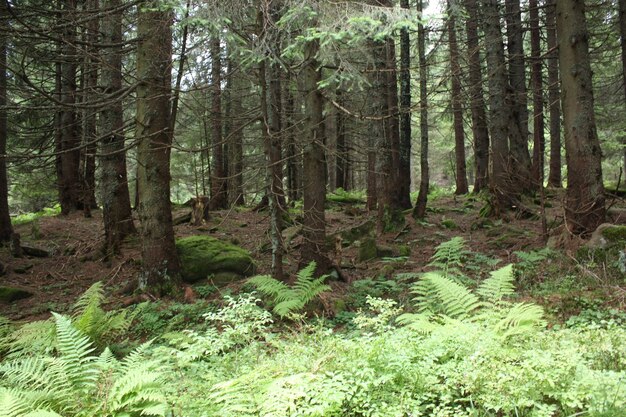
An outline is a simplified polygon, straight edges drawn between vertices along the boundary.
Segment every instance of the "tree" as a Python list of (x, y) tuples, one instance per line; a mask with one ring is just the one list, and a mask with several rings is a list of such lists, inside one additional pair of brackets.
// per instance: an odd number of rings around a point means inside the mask
[[(408, 28), (402, 28), (400, 35), (400, 137), (400, 180), (404, 187), (408, 187), (407, 190), (401, 189), (401, 198), (407, 195), (409, 199), (407, 208), (411, 207), (410, 194), (410, 170), (411, 148), (412, 135), (411, 120), (411, 77), (410, 66), (411, 68), (410, 34)], [(401, 0), (400, 4), (402, 8), (409, 9), (409, 0)]]
[(473, 192), (477, 193), (488, 186), (489, 166), (489, 134), (487, 125), (486, 108), (484, 100), (481, 62), (478, 33), (478, 8), (475, 0), (465, 0), (465, 8), (467, 13), (467, 17), (465, 21), (467, 37), (468, 65), (468, 74), (472, 127), (474, 142), (474, 148), (475, 168), (476, 172)]
[(556, 0), (546, 0), (546, 31), (548, 55), (547, 69), (548, 77), (548, 92), (550, 143), (550, 156), (548, 186), (560, 188), (562, 186), (561, 181), (561, 123), (558, 54), (558, 48), (556, 36)]
[(489, 120), (491, 140), (492, 160), (490, 179), (490, 186), (493, 197), (493, 206), (497, 215), (510, 207), (513, 193), (513, 186), (510, 180), (509, 153), (509, 133), (512, 111), (507, 97), (508, 80), (506, 71), (500, 19), (499, 2), (495, 0), (488, 0), (483, 3), (483, 30), (485, 34), (486, 51), (489, 85)]
[(570, 232), (583, 235), (591, 232), (604, 222), (606, 213), (601, 164), (602, 154), (595, 124), (591, 66), (589, 56), (589, 34), (586, 23), (584, 2), (580, 0), (558, 0), (556, 7), (556, 18), (557, 38), (559, 42), (559, 62), (561, 81), (561, 90), (567, 166), (568, 170), (565, 209), (566, 224)]
[(212, 121), (211, 128), (212, 153), (211, 176), (211, 195), (210, 206), (211, 210), (216, 210), (228, 208), (227, 191), (224, 151), (224, 144), (222, 130), (222, 102), (221, 97), (222, 91), (221, 82), (222, 78), (221, 74), (222, 70), (221, 43), (219, 35), (215, 35), (211, 40), (210, 46), (212, 62), (211, 73), (211, 88), (212, 92), (211, 117)]
[(169, 132), (171, 81), (171, 57), (172, 39), (171, 26), (172, 16), (170, 11), (160, 9), (158, 0), (145, 0), (139, 4), (137, 31), (138, 42), (137, 51), (137, 93), (136, 128), (139, 198), (139, 215), (141, 223), (142, 253), (142, 271), (140, 279), (140, 288), (160, 294), (165, 294), (174, 290), (180, 283), (180, 265), (175, 246), (170, 199), (170, 168), (171, 136)]
[(133, 223), (128, 185), (125, 148), (123, 106), (119, 96), (123, 93), (122, 86), (122, 0), (104, 0), (102, 9), (106, 12), (102, 18), (102, 42), (105, 46), (102, 52), (101, 86), (103, 87), (103, 100), (105, 104), (100, 114), (100, 132), (102, 136), (100, 151), (102, 155), (100, 159), (101, 168), (100, 187), (102, 199), (105, 240), (103, 252), (108, 256), (118, 253), (120, 244), (123, 239), (136, 231)]
[[(419, 100), (420, 114), (420, 183), (419, 192), (413, 212), (413, 218), (423, 219), (426, 213), (427, 197), (429, 190), (429, 174), (428, 155), (429, 145), (428, 122), (427, 80), (427, 66), (425, 49), (427, 32), (426, 28), (421, 21), (418, 26), (418, 53), (420, 102)], [(418, 0), (417, 5), (420, 15), (423, 11), (423, 0)]]
[(531, 190), (531, 162), (528, 150), (528, 117), (527, 96), (523, 42), (523, 37), (521, 19), (520, 0), (505, 0), (505, 12), (509, 74), (509, 85), (507, 85), (507, 94), (509, 114), (508, 132), (509, 140), (509, 150), (511, 161), (511, 166), (516, 168), (508, 171), (509, 179), (514, 187), (523, 191)]
[(330, 268), (331, 263), (326, 254), (326, 225), (324, 208), (326, 196), (325, 182), (319, 179), (325, 178), (324, 131), (323, 104), (323, 97), (318, 87), (322, 79), (318, 55), (320, 46), (318, 38), (307, 41), (304, 47), (304, 58), (300, 74), (303, 86), (306, 138), (303, 151), (303, 233), (304, 241), (301, 248), (301, 264), (305, 266), (312, 261), (316, 262), (318, 272), (325, 272)]
[(77, 80), (76, 81), (78, 51), (76, 45), (76, 21), (77, 5), (76, 0), (62, 0), (63, 16), (60, 20), (62, 33), (59, 46), (58, 83), (59, 100), (61, 105), (58, 116), (58, 141), (57, 148), (60, 153), (59, 160), (59, 200), (63, 214), (67, 214), (71, 211), (82, 208), (81, 188), (79, 171), (80, 163), (80, 139), (78, 131), (76, 108)]
[(456, 189), (454, 194), (464, 194), (468, 193), (468, 187), (465, 156), (465, 138), (463, 122), (463, 113), (461, 92), (461, 69), (459, 61), (459, 54), (456, 33), (456, 4), (448, 0), (448, 37), (450, 58), (451, 78), (451, 99), (453, 118), (455, 142)]
[(8, 202), (7, 152), (7, 141), (8, 137), (7, 114), (7, 57), (8, 35), (8, 14), (7, 5), (0, 6), (0, 37), (0, 243), (10, 241), (13, 232), (12, 227)]
[(543, 187), (544, 177), (544, 155), (545, 151), (544, 128), (544, 117), (543, 110), (544, 106), (543, 95), (543, 82), (541, 52), (541, 37), (538, 2), (537, 0), (530, 0), (529, 5), (531, 49), (531, 78), (533, 102), (533, 151), (532, 180), (536, 187)]
[[(622, 80), (624, 92), (624, 97), (626, 100), (626, 0), (618, 0), (619, 10), (619, 22), (621, 46), (622, 75)], [(623, 152), (623, 168), (622, 172), (626, 174), (626, 135), (622, 138)]]

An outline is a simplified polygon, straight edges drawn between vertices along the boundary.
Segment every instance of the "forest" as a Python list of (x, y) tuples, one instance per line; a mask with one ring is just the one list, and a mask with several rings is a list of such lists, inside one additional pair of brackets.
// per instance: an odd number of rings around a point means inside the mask
[(0, 3), (0, 417), (296, 417), (626, 417), (626, 112), (626, 0), (7, 0)]

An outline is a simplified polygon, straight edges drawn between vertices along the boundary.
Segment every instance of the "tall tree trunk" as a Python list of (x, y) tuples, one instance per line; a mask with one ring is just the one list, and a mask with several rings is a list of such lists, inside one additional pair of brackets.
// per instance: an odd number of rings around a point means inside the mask
[(243, 87), (241, 82), (242, 76), (241, 72), (237, 70), (231, 70), (229, 73), (228, 87), (230, 91), (229, 97), (230, 105), (230, 114), (228, 115), (235, 128), (229, 133), (228, 146), (228, 162), (229, 166), (228, 170), (230, 177), (228, 184), (228, 190), (229, 204), (236, 206), (245, 205), (243, 185), (243, 145), (244, 133), (243, 128), (239, 126), (239, 119), (244, 113), (243, 101), (241, 96)]
[(463, 122), (463, 109), (461, 91), (461, 69), (459, 61), (459, 54), (456, 33), (456, 20), (455, 16), (456, 12), (456, 4), (449, 0), (448, 3), (448, 34), (450, 57), (451, 79), (451, 100), (454, 125), (455, 144), (456, 186), (455, 194), (465, 194), (469, 192), (468, 187), (466, 167), (465, 146), (465, 138)]
[(505, 17), (507, 29), (507, 45), (509, 69), (509, 77), (510, 89), (508, 95), (510, 103), (509, 124), (509, 136), (510, 156), (515, 169), (509, 172), (511, 182), (516, 188), (526, 191), (531, 189), (531, 162), (528, 149), (528, 118), (527, 95), (521, 19), (520, 0), (505, 0)]
[(170, 197), (170, 169), (171, 137), (169, 130), (170, 122), (171, 68), (172, 37), (171, 28), (172, 17), (171, 12), (159, 10), (157, 0), (145, 0), (139, 6), (137, 32), (138, 41), (137, 54), (137, 72), (138, 84), (137, 88), (136, 133), (138, 144), (137, 155), (140, 197), (139, 214), (141, 222), (142, 262), (142, 272), (140, 278), (140, 288), (159, 294), (164, 294), (174, 291), (180, 284), (180, 265), (176, 250), (173, 230)]
[(556, 36), (556, 0), (546, 0), (546, 22), (547, 44), (548, 54), (547, 59), (549, 116), (550, 120), (549, 126), (550, 130), (550, 158), (548, 182), (548, 186), (559, 188), (562, 186), (561, 168), (561, 123), (560, 100), (558, 57), (558, 48)]
[(0, 107), (0, 243), (10, 241), (13, 231), (10, 216), (8, 201), (7, 151), (8, 128), (7, 123), (8, 116), (6, 107), (7, 103), (7, 50), (9, 30), (7, 4), (0, 6)]
[[(81, 198), (85, 217), (91, 217), (91, 208), (97, 208), (95, 193), (95, 178), (96, 170), (95, 155), (97, 148), (96, 137), (97, 139), (97, 128), (96, 111), (88, 105), (83, 112), (83, 140), (84, 148), (82, 153), (83, 159)], [(99, 21), (98, 17), (99, 7), (99, 0), (88, 0), (86, 5), (87, 11), (90, 15), (87, 24), (85, 38), (88, 44), (86, 57), (84, 59), (84, 90), (83, 97), (85, 102), (89, 103), (92, 99), (98, 95), (98, 56), (99, 52), (97, 44), (99, 36)]]
[(211, 41), (211, 55), (212, 59), (211, 78), (212, 101), (211, 110), (211, 115), (212, 121), (211, 125), (212, 155), (211, 180), (211, 191), (210, 210), (216, 210), (228, 208), (227, 199), (227, 186), (224, 165), (225, 160), (224, 155), (224, 147), (222, 131), (221, 80), (221, 73), (222, 69), (221, 60), (221, 45), (219, 36), (215, 36)]
[[(429, 189), (429, 170), (428, 159), (429, 143), (428, 120), (427, 83), (427, 66), (425, 50), (426, 39), (427, 33), (424, 25), (421, 21), (418, 26), (418, 62), (419, 66), (420, 118), (420, 184), (417, 200), (412, 214), (415, 219), (422, 219), (425, 217)], [(423, 0), (417, 0), (417, 7), (420, 14), (423, 12)]]
[(606, 213), (601, 164), (601, 150), (595, 124), (592, 79), (588, 45), (589, 35), (587, 28), (583, 0), (559, 0), (557, 3), (556, 16), (557, 38), (559, 42), (559, 60), (562, 89), (562, 101), (567, 167), (568, 174), (565, 209), (566, 224), (570, 232), (577, 234), (587, 234), (595, 230), (605, 219)]
[(531, 76), (533, 92), (533, 160), (532, 179), (535, 187), (543, 187), (544, 177), (544, 165), (545, 143), (544, 135), (545, 133), (543, 108), (544, 110), (543, 93), (542, 64), (541, 55), (541, 41), (540, 37), (541, 33), (539, 18), (538, 0), (529, 0), (531, 55), (532, 62), (531, 71)]
[(472, 124), (472, 129), (474, 140), (475, 169), (476, 173), (473, 192), (477, 193), (488, 186), (489, 172), (489, 136), (483, 91), (483, 84), (478, 32), (478, 7), (475, 0), (465, 0), (465, 7), (467, 12), (466, 25), (469, 74), (469, 89)]
[[(411, 170), (411, 144), (412, 140), (411, 121), (411, 76), (410, 69), (411, 63), (410, 40), (410, 36), (408, 28), (402, 28), (400, 34), (400, 129), (400, 167), (399, 180), (401, 184), (400, 196), (403, 198), (408, 197), (408, 202), (401, 199), (401, 206), (404, 208), (410, 208), (412, 204), (410, 200)], [(409, 0), (401, 0), (400, 6), (405, 9), (410, 9)]]
[(301, 193), (302, 189), (301, 184), (302, 159), (296, 141), (296, 114), (297, 114), (294, 96), (290, 88), (290, 77), (287, 73), (283, 84), (284, 88), (284, 92), (283, 96), (284, 102), (283, 110), (285, 117), (285, 136), (287, 191), (290, 204), (301, 198)]
[(60, 95), (61, 105), (59, 126), (60, 132), (60, 149), (61, 153), (60, 160), (61, 176), (59, 180), (59, 199), (62, 213), (67, 214), (82, 207), (80, 176), (79, 172), (80, 162), (80, 139), (78, 134), (77, 115), (74, 107), (76, 103), (77, 82), (76, 78), (77, 70), (76, 25), (76, 0), (63, 0), (62, 5), (63, 14), (61, 20), (62, 26), (62, 44), (60, 48)]
[(105, 237), (103, 251), (107, 257), (119, 252), (120, 243), (126, 236), (135, 232), (131, 211), (124, 143), (124, 133), (123, 106), (119, 96), (122, 91), (122, 0), (104, 0), (103, 6), (105, 11), (102, 18), (102, 43), (107, 46), (102, 52), (101, 84), (107, 104), (100, 113), (100, 130), (102, 137), (100, 152), (101, 177), (100, 179)]
[(303, 87), (306, 136), (306, 141), (304, 145), (303, 184), (303, 235), (304, 241), (301, 247), (301, 264), (305, 265), (312, 261), (317, 262), (317, 272), (325, 272), (330, 268), (331, 263), (327, 256), (326, 240), (325, 201), (326, 193), (325, 182), (320, 180), (325, 177), (324, 166), (324, 137), (323, 98), (318, 88), (321, 78), (321, 71), (318, 56), (320, 46), (318, 39), (307, 41), (304, 50), (304, 61), (302, 65), (301, 78)]
[(273, 277), (280, 280), (284, 279), (283, 267), (282, 263), (284, 251), (282, 239), (283, 222), (282, 217), (284, 208), (280, 205), (280, 199), (284, 198), (282, 184), (282, 163), (281, 148), (282, 134), (281, 115), (282, 111), (281, 98), (280, 68), (274, 63), (269, 63), (267, 60), (261, 63), (259, 74), (262, 93), (262, 100), (261, 105), (263, 117), (263, 127), (264, 147), (266, 162), (266, 193), (270, 214), (270, 235), (272, 250), (272, 258), (271, 271)]
[(499, 0), (486, 0), (483, 4), (483, 29), (485, 36), (487, 69), (488, 67), (489, 93), (490, 131), (492, 146), (492, 159), (490, 179), (490, 186), (494, 199), (492, 203), (497, 215), (511, 206), (513, 187), (510, 181), (509, 170), (509, 129), (511, 112), (507, 97), (507, 90), (508, 82), (505, 64), (500, 18)]
[[(619, 8), (619, 25), (620, 31), (621, 49), (622, 71), (622, 80), (624, 91), (624, 95), (626, 100), (626, 0), (618, 0)], [(622, 172), (626, 175), (626, 135), (622, 138), (623, 154), (623, 161)]]
[[(347, 190), (348, 183), (347, 172), (349, 157), (350, 159), (349, 150), (346, 140), (346, 129), (345, 122), (346, 122), (344, 114), (340, 109), (335, 112), (336, 124), (335, 128), (336, 130), (336, 154), (335, 187)], [(342, 89), (336, 89), (336, 98), (338, 103), (342, 105)]]

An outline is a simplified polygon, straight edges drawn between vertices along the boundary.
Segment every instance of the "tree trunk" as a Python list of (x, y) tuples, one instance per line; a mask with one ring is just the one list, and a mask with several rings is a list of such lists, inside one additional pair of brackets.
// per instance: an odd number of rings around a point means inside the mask
[(510, 113), (509, 114), (509, 139), (511, 166), (515, 168), (509, 172), (510, 180), (515, 188), (524, 191), (531, 190), (531, 162), (528, 150), (528, 119), (527, 96), (523, 45), (523, 37), (521, 21), (520, 0), (505, 0), (505, 16), (507, 31), (507, 46), (509, 69), (509, 78), (510, 88), (508, 92)]
[[(87, 105), (83, 112), (83, 144), (84, 148), (82, 152), (83, 159), (81, 198), (85, 217), (91, 217), (91, 208), (97, 208), (97, 204), (95, 194), (95, 178), (96, 170), (95, 155), (97, 148), (96, 137), (97, 139), (97, 124), (96, 115), (97, 111)], [(85, 37), (87, 44), (87, 53), (84, 59), (84, 90), (83, 97), (85, 103), (90, 103), (93, 97), (97, 97), (98, 79), (98, 69), (99, 53), (97, 44), (99, 37), (99, 21), (98, 17), (99, 7), (99, 0), (89, 0), (86, 5), (87, 11), (90, 15), (86, 30)]]
[[(401, 198), (408, 197), (408, 203), (401, 199), (401, 206), (406, 209), (411, 207), (410, 195), (411, 175), (411, 144), (412, 140), (411, 121), (411, 77), (410, 68), (411, 64), (410, 49), (410, 36), (408, 28), (402, 28), (400, 35), (400, 129), (400, 167), (399, 180), (401, 184), (401, 189), (400, 194)], [(409, 9), (409, 0), (401, 0), (400, 6), (405, 9)]]
[(221, 73), (222, 69), (221, 60), (221, 45), (219, 36), (215, 36), (211, 41), (211, 55), (212, 59), (211, 78), (212, 101), (211, 110), (211, 138), (212, 142), (211, 188), (210, 210), (218, 210), (227, 208), (227, 190), (226, 177), (224, 167), (224, 147), (222, 131), (221, 86)]
[(303, 235), (304, 241), (301, 247), (301, 266), (306, 265), (312, 261), (317, 262), (317, 272), (325, 272), (330, 268), (331, 263), (327, 256), (326, 239), (325, 231), (326, 227), (324, 206), (326, 193), (325, 182), (321, 180), (325, 177), (324, 166), (324, 135), (323, 98), (318, 86), (321, 81), (321, 73), (320, 64), (317, 56), (319, 52), (319, 40), (315, 39), (307, 42), (304, 48), (304, 61), (302, 65), (301, 78), (303, 87), (306, 136), (306, 141), (304, 145), (303, 184)]
[(100, 178), (105, 236), (103, 251), (107, 257), (118, 253), (121, 241), (128, 235), (136, 232), (133, 222), (130, 201), (124, 145), (124, 126), (122, 101), (118, 98), (122, 90), (122, 14), (121, 10), (122, 0), (104, 0), (104, 10), (111, 11), (103, 15), (102, 28), (102, 41), (104, 45), (111, 45), (105, 48), (102, 53), (101, 85), (104, 90), (104, 97), (107, 104), (100, 114), (100, 129), (102, 137), (100, 152), (101, 178)]
[(171, 136), (169, 130), (171, 83), (171, 62), (172, 40), (171, 25), (172, 17), (170, 12), (158, 10), (158, 2), (151, 0), (140, 3), (138, 14), (137, 36), (139, 40), (137, 50), (137, 73), (138, 83), (137, 90), (136, 133), (138, 144), (137, 153), (140, 197), (139, 212), (141, 223), (142, 261), (142, 272), (140, 278), (140, 288), (162, 295), (174, 291), (180, 284), (180, 265), (176, 250), (173, 230), (170, 197), (170, 168)]
[(507, 90), (508, 82), (505, 65), (500, 18), (499, 4), (498, 0), (486, 0), (483, 4), (483, 22), (485, 37), (487, 69), (488, 67), (489, 93), (490, 129), (492, 144), (492, 170), (490, 176), (490, 185), (494, 199), (492, 203), (496, 215), (511, 206), (513, 186), (510, 182), (509, 171), (509, 128), (511, 111), (507, 98)]
[[(272, 249), (272, 257), (271, 272), (273, 277), (279, 280), (284, 280), (283, 266), (282, 264), (284, 251), (282, 239), (283, 222), (282, 217), (284, 208), (280, 205), (280, 200), (284, 198), (282, 184), (282, 159), (281, 152), (282, 130), (281, 115), (282, 111), (281, 98), (280, 68), (274, 63), (269, 63), (267, 60), (261, 63), (259, 74), (262, 94), (261, 106), (263, 117), (262, 130), (263, 128), (264, 148), (266, 163), (266, 193), (270, 214), (270, 237)], [(266, 26), (271, 22), (266, 22)]]
[(601, 163), (601, 150), (595, 123), (592, 78), (588, 46), (589, 34), (586, 24), (583, 0), (559, 0), (557, 4), (556, 17), (557, 37), (559, 41), (559, 62), (562, 87), (562, 100), (567, 168), (568, 173), (565, 209), (566, 224), (570, 232), (585, 235), (595, 230), (605, 219), (606, 212)]
[(7, 52), (9, 27), (8, 20), (7, 5), (0, 6), (0, 25), (3, 25), (0, 29), (0, 242), (10, 242), (13, 231), (10, 216), (8, 201), (7, 151), (8, 128), (7, 119), (7, 110), (5, 106), (7, 105)]
[(532, 177), (534, 188), (543, 187), (544, 177), (544, 155), (545, 151), (544, 128), (544, 120), (543, 107), (544, 109), (543, 94), (542, 63), (541, 56), (541, 42), (540, 38), (541, 32), (539, 20), (538, 0), (529, 0), (530, 29), (531, 57), (532, 60), (531, 75), (533, 94), (533, 162)]
[[(624, 91), (624, 95), (626, 100), (626, 0), (618, 0), (619, 8), (619, 23), (620, 33), (621, 49), (622, 71), (622, 80)], [(626, 175), (626, 134), (622, 139), (623, 152), (622, 171)]]
[[(346, 130), (344, 112), (338, 109), (335, 113), (336, 121), (336, 154), (335, 187), (347, 190), (348, 182), (348, 162), (350, 157), (346, 139)], [(336, 89), (336, 97), (337, 101), (341, 106), (342, 102), (342, 93), (341, 89)]]
[(454, 126), (455, 146), (456, 184), (455, 194), (465, 194), (469, 192), (468, 187), (466, 167), (465, 146), (465, 139), (463, 121), (463, 112), (461, 84), (461, 69), (459, 61), (459, 54), (456, 33), (456, 23), (455, 12), (456, 4), (449, 0), (448, 3), (448, 35), (450, 55), (451, 81), (451, 100)]
[(550, 121), (549, 125), (550, 131), (550, 158), (548, 182), (548, 186), (559, 188), (562, 186), (561, 168), (561, 123), (560, 100), (558, 57), (555, 16), (556, 10), (556, 0), (546, 0), (546, 25), (548, 57), (547, 65), (548, 81), (548, 91), (549, 113)]
[(475, 0), (465, 0), (465, 6), (467, 13), (466, 25), (469, 74), (469, 89), (472, 124), (472, 129), (474, 140), (475, 172), (474, 190), (476, 194), (488, 186), (489, 174), (489, 136), (483, 91), (483, 84), (478, 32), (478, 8)]
[(228, 162), (229, 166), (228, 170), (230, 177), (228, 184), (228, 189), (229, 205), (240, 206), (245, 205), (243, 185), (243, 147), (244, 131), (239, 125), (241, 116), (244, 112), (242, 97), (243, 91), (241, 80), (242, 75), (240, 71), (229, 71), (229, 79), (228, 83), (230, 92), (229, 96), (230, 106), (230, 112), (229, 117), (235, 128), (230, 132), (228, 142)]
[(63, 14), (61, 20), (63, 25), (62, 42), (60, 49), (60, 97), (61, 105), (59, 125), (60, 147), (61, 154), (60, 159), (59, 198), (62, 214), (67, 214), (71, 211), (82, 208), (81, 189), (79, 170), (80, 164), (80, 139), (78, 134), (77, 117), (75, 108), (77, 87), (76, 75), (77, 71), (76, 24), (76, 0), (63, 0), (62, 5)]
[(301, 198), (301, 194), (302, 190), (301, 183), (302, 159), (296, 141), (297, 128), (296, 125), (296, 114), (298, 114), (295, 103), (295, 99), (290, 89), (290, 78), (288, 73), (284, 83), (284, 95), (283, 93), (284, 104), (283, 108), (285, 116), (285, 137), (286, 163), (287, 191), (290, 204)]
[[(427, 84), (427, 66), (425, 50), (425, 46), (427, 33), (424, 25), (420, 22), (418, 26), (418, 62), (419, 66), (420, 116), (420, 185), (417, 200), (412, 214), (415, 219), (422, 219), (425, 217), (429, 189), (429, 171), (428, 158), (429, 142), (428, 119)], [(423, 10), (423, 0), (418, 0), (417, 5), (420, 15)]]

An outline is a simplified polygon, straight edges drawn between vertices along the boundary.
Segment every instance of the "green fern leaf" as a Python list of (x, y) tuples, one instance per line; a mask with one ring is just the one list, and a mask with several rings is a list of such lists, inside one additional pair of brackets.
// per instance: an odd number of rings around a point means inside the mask
[(268, 275), (261, 275), (250, 278), (248, 282), (254, 285), (258, 290), (262, 294), (271, 297), (278, 297), (282, 293), (289, 290), (288, 286), (282, 282)]
[(7, 417), (21, 417), (31, 410), (29, 403), (25, 397), (16, 391), (0, 387), (0, 415)]
[(499, 321), (495, 328), (505, 339), (514, 335), (522, 334), (536, 330), (536, 329), (545, 327), (546, 323), (543, 317), (544, 313), (543, 308), (535, 304), (529, 303), (517, 303), (510, 308), (505, 317)]
[(426, 314), (420, 314), (406, 313), (397, 317), (395, 321), (398, 325), (405, 326), (421, 334), (429, 334), (440, 326), (430, 320), (430, 316)]
[(468, 317), (474, 310), (481, 306), (479, 299), (466, 288), (450, 279), (438, 273), (426, 273), (418, 284), (414, 287), (414, 291), (419, 295), (416, 299), (420, 304), (425, 304), (429, 306), (430, 311), (447, 315), (453, 318), (464, 319)]
[(499, 302), (505, 297), (513, 295), (515, 291), (513, 283), (515, 278), (513, 272), (513, 265), (510, 264), (490, 273), (491, 277), (482, 282), (478, 287), (477, 292), (484, 300), (493, 304), (497, 304)]

